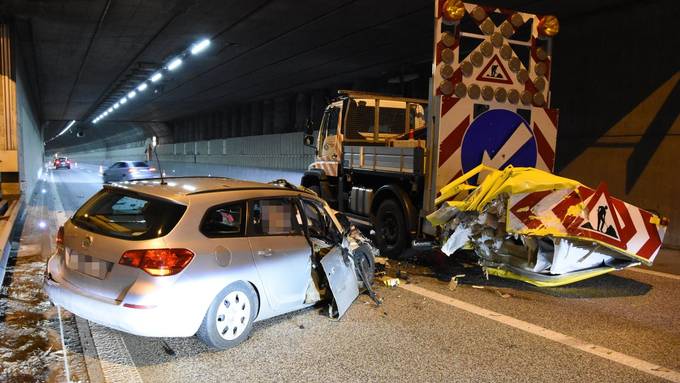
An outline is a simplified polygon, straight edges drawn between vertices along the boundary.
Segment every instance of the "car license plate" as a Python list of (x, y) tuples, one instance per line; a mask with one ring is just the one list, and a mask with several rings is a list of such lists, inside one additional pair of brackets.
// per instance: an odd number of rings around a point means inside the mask
[(66, 265), (68, 268), (85, 274), (100, 279), (104, 279), (113, 266), (112, 262), (102, 261), (91, 256), (79, 254), (69, 249), (66, 249), (65, 257)]

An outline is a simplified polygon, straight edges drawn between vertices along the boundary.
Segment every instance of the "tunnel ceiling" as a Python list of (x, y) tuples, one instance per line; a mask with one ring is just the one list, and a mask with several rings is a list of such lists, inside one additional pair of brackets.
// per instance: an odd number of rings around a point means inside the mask
[[(71, 120), (77, 120), (80, 127), (93, 131), (91, 137), (103, 138), (134, 130), (145, 122), (166, 121), (229, 104), (268, 98), (291, 92), (327, 87), (361, 78), (376, 78), (396, 73), (413, 65), (427, 65), (431, 56), (433, 0), (356, 1), (304, 0), (271, 1), (183, 0), (146, 1), (136, 0), (55, 0), (43, 1), (9, 0), (0, 5), (0, 11), (14, 20), (20, 49), (33, 79), (40, 117), (43, 122), (45, 140), (53, 137)], [(171, 72), (107, 119), (93, 127), (89, 121), (193, 43), (205, 37), (212, 39), (211, 47), (200, 55), (189, 57), (178, 70)], [(539, 13), (555, 13), (562, 18), (599, 11), (626, 2), (618, 0), (597, 1), (504, 1), (502, 6)], [(75, 140), (75, 135), (71, 134), (60, 140)]]

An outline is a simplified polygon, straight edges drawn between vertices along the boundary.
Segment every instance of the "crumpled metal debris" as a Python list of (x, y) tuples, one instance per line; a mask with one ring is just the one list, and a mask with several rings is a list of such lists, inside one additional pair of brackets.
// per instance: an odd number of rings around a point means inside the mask
[[(594, 190), (575, 181), (532, 168), (507, 168), (501, 171), (481, 165), (441, 189), (436, 202), (441, 207), (427, 217), (432, 224), (442, 228), (442, 251), (449, 256), (460, 249), (473, 249), (477, 255), (479, 263), (488, 274), (524, 281), (539, 286), (559, 286), (603, 274), (618, 269), (644, 264), (651, 265), (660, 247), (669, 220), (610, 196), (604, 183)], [(465, 183), (482, 172), (488, 173), (479, 186), (474, 187)]]

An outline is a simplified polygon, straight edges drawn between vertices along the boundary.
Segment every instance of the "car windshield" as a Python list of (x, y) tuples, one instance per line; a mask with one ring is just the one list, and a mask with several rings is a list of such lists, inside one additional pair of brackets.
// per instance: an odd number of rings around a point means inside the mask
[(134, 162), (132, 164), (133, 167), (148, 167), (148, 164), (144, 162), (138, 161)]
[(185, 212), (186, 207), (172, 202), (132, 193), (126, 193), (116, 190), (104, 189), (91, 198), (77, 211), (72, 220), (75, 224), (93, 232), (108, 236), (126, 239), (142, 240), (162, 237), (172, 230)]

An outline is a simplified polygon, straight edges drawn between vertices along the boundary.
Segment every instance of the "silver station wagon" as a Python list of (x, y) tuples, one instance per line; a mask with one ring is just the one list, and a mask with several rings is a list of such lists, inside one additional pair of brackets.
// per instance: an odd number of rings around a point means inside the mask
[(196, 335), (211, 347), (230, 348), (248, 338), (254, 322), (323, 302), (327, 302), (329, 315), (342, 316), (363, 288), (370, 289), (377, 250), (363, 235), (313, 193), (281, 181), (268, 184), (242, 181), (225, 178), (204, 178), (197, 177), (142, 180), (108, 185), (90, 199), (60, 228), (57, 238), (57, 252), (49, 259), (44, 284), (51, 301), (82, 317), (105, 326), (141, 336), (166, 337), (184, 337)]

